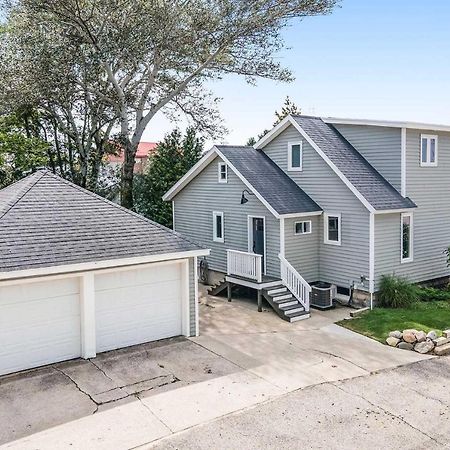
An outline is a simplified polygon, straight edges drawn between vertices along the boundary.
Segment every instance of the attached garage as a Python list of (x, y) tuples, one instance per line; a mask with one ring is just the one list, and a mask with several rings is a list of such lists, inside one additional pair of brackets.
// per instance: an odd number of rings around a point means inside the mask
[(198, 313), (196, 281), (197, 258), (209, 253), (193, 243), (159, 225), (109, 202), (46, 171), (40, 171), (0, 191), (0, 375), (78, 357), (89, 358), (95, 357), (97, 353), (179, 335), (191, 336), (198, 334)]

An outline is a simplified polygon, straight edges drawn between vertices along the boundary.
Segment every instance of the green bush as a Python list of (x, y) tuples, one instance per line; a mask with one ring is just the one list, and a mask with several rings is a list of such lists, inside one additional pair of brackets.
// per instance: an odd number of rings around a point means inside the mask
[(377, 297), (379, 306), (390, 308), (401, 308), (408, 307), (419, 299), (418, 288), (405, 279), (391, 275), (383, 275), (381, 280), (379, 292)]
[(432, 287), (418, 287), (418, 297), (420, 301), (428, 302), (433, 301), (450, 301), (450, 290), (437, 289)]

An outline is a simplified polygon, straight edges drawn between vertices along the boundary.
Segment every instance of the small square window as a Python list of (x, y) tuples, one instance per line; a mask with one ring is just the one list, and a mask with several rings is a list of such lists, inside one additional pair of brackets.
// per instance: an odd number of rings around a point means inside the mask
[(288, 170), (293, 171), (302, 171), (302, 159), (303, 154), (302, 149), (302, 142), (296, 143), (288, 143)]
[(438, 135), (421, 135), (421, 139), (420, 164), (423, 167), (433, 167), (437, 166), (438, 152)]
[(294, 230), (296, 235), (299, 234), (310, 234), (312, 231), (312, 225), (311, 221), (304, 221), (300, 222), (295, 222), (295, 230)]
[(223, 243), (224, 241), (224, 217), (223, 212), (213, 212), (213, 241)]
[(220, 162), (218, 165), (218, 182), (221, 183), (227, 183), (227, 167), (226, 163)]
[(325, 214), (324, 219), (324, 242), (327, 244), (337, 245), (341, 245), (341, 214)]

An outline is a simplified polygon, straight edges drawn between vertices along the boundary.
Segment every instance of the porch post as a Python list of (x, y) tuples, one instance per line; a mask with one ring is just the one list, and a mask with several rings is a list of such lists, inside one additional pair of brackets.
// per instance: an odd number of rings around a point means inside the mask
[(227, 289), (227, 296), (228, 302), (231, 302), (232, 298), (232, 287), (231, 282), (228, 282)]
[(257, 293), (258, 295), (258, 301), (257, 299), (258, 307), (258, 312), (262, 312), (262, 293), (261, 289), (258, 289)]

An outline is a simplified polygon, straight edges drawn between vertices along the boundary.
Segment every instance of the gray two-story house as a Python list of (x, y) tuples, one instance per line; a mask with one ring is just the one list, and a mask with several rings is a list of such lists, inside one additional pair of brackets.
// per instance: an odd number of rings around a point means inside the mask
[(177, 183), (165, 194), (164, 199), (173, 202), (175, 230), (211, 249), (208, 259), (209, 268), (224, 274), (224, 281), (253, 287), (266, 297), (279, 314), (292, 321), (308, 317), (311, 285), (318, 282), (329, 283), (335, 287), (335, 295), (363, 294), (371, 304), (383, 274), (397, 274), (417, 283), (449, 276), (444, 251), (450, 243), (450, 127), (413, 123), (334, 119), (303, 116), (288, 116), (259, 141), (254, 147), (215, 146)]

